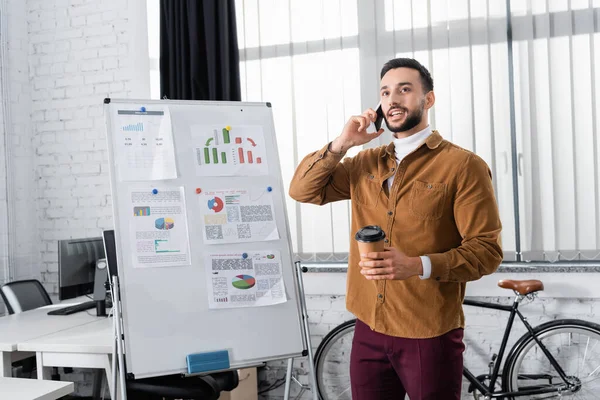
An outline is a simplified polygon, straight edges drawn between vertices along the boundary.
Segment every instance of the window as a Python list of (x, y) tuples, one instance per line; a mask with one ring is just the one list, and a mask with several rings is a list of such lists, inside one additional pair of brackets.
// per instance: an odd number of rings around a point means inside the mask
[[(332, 1), (310, 0), (272, 1), (236, 0), (238, 40), (240, 48), (242, 96), (243, 101), (268, 101), (272, 103), (283, 177), (286, 193), (296, 166), (303, 156), (333, 140), (347, 119), (361, 108), (361, 88), (359, 63), (357, 4), (356, 0), (338, 0)], [(342, 261), (347, 258), (350, 209), (346, 201), (321, 207), (297, 203), (288, 196), (287, 207), (294, 250), (305, 260), (324, 261)]]
[[(415, 57), (431, 71), (435, 84), (436, 102), (429, 121), (445, 138), (480, 155), (491, 168), (503, 226), (502, 238), (506, 261), (600, 260), (600, 148), (597, 98), (600, 91), (600, 63), (595, 62), (600, 50), (599, 0), (512, 1), (424, 0), (236, 0), (237, 23), (243, 101), (272, 102), (284, 183), (288, 183), (300, 159), (336, 137), (349, 117), (378, 102), (379, 69), (387, 60), (399, 56)], [(293, 246), (301, 261), (345, 261), (347, 257), (351, 210), (345, 201), (320, 207), (287, 200)], [(153, 95), (158, 92), (158, 50), (151, 46), (151, 70), (153, 74)], [(149, 41), (158, 44), (158, 0), (147, 0), (156, 4), (154, 17), (156, 38)], [(390, 136), (383, 134), (379, 142), (367, 146), (386, 143)]]
[(517, 156), (521, 241), (524, 259), (551, 261), (583, 261), (600, 259), (600, 177), (598, 160), (600, 156), (598, 101), (600, 93), (600, 67), (597, 62), (600, 51), (599, 1), (566, 1), (528, 2), (513, 1), (514, 51)]
[[(279, 147), (282, 155), (284, 182), (289, 182), (300, 159), (336, 137), (349, 117), (377, 103), (379, 70), (386, 61), (397, 56), (415, 57), (431, 70), (434, 77), (437, 101), (431, 120), (432, 126), (439, 128), (443, 136), (480, 154), (494, 170), (502, 154), (506, 154), (506, 173), (495, 180), (506, 228), (503, 240), (505, 249), (516, 251), (509, 221), (514, 221), (511, 177), (509, 168), (510, 136), (510, 124), (508, 93), (508, 74), (505, 6), (494, 5), (491, 9), (483, 2), (459, 2), (450, 7), (448, 1), (369, 1), (365, 0), (279, 1), (237, 0), (236, 5), (242, 72), (242, 90), (244, 101), (272, 101)], [(296, 203), (289, 198), (288, 208), (295, 250), (304, 261), (341, 261), (347, 258), (350, 223), (349, 205), (343, 202), (321, 207)], [(382, 136), (384, 142), (389, 141), (389, 134)]]

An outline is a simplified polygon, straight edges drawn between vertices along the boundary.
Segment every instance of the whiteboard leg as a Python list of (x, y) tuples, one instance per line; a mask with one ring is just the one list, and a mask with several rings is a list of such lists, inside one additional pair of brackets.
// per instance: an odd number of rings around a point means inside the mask
[(293, 362), (293, 358), (289, 358), (288, 361), (286, 376), (285, 387), (284, 396), (284, 400), (289, 400), (290, 390), (291, 381), (292, 377)]
[(116, 339), (117, 347), (118, 365), (120, 384), (121, 400), (127, 400), (126, 389), (125, 372), (123, 343), (122, 338), (123, 333), (121, 330), (121, 314), (119, 289), (118, 276), (113, 276), (113, 289), (114, 293), (113, 302), (113, 318), (115, 318), (116, 333), (117, 335)]
[[(119, 371), (117, 367), (117, 345), (116, 318), (113, 310), (113, 334), (114, 334), (112, 346), (112, 354), (111, 361), (112, 367), (111, 376), (106, 378), (111, 380), (112, 384), (110, 387), (112, 387), (112, 391), (110, 394), (112, 400), (117, 400), (117, 387), (118, 375)], [(112, 298), (114, 299), (114, 295)], [(112, 306), (115, 307), (115, 305)]]
[(303, 317), (303, 324), (307, 347), (307, 353), (309, 366), (308, 370), (312, 395), (313, 400), (318, 400), (318, 392), (314, 364), (313, 352), (310, 337), (310, 333), (307, 308), (305, 298), (302, 273), (303, 269), (300, 262), (295, 263), (296, 268), (300, 303)]

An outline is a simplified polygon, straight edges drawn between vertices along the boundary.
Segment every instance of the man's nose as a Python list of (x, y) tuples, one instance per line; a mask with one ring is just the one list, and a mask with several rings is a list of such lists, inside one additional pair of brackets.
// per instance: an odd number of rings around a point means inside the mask
[(388, 103), (388, 112), (393, 109), (396, 108), (400, 108), (400, 102), (396, 101), (395, 100), (390, 98), (389, 102)]
[(390, 108), (394, 107), (398, 107), (400, 104), (401, 95), (396, 93), (392, 93), (388, 98), (388, 104), (390, 107)]

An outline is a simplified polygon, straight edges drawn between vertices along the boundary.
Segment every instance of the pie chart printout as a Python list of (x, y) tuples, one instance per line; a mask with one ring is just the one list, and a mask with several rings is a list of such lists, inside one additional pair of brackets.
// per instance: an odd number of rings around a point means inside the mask
[(255, 284), (256, 282), (255, 278), (249, 275), (236, 275), (232, 280), (232, 284), (235, 288), (244, 290), (252, 288)]
[(222, 211), (224, 207), (224, 203), (222, 199), (218, 197), (214, 197), (208, 201), (208, 209), (213, 211), (217, 213)]
[(173, 218), (159, 218), (155, 220), (155, 228), (159, 230), (169, 230), (174, 228), (174, 222)]

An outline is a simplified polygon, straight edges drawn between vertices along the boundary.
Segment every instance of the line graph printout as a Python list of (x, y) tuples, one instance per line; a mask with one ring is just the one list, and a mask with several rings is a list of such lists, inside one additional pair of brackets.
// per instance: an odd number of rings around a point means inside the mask
[(275, 240), (280, 239), (274, 215), (272, 196), (266, 189), (251, 191), (243, 189), (227, 189), (225, 190), (203, 190), (199, 198), (202, 221), (202, 228), (205, 244), (211, 244), (253, 242)]
[(268, 162), (266, 156), (264, 136), (261, 126), (208, 126), (196, 125), (191, 127), (191, 133), (194, 145), (193, 150), (194, 163), (198, 176), (259, 176), (268, 174)]
[(144, 106), (139, 107), (134, 106), (126, 110), (117, 110), (117, 115), (114, 121), (114, 132), (116, 132), (116, 155), (118, 178), (122, 181), (143, 181), (173, 179), (177, 178), (175, 155), (174, 148), (170, 113), (168, 108), (163, 106), (154, 107), (148, 111)]

